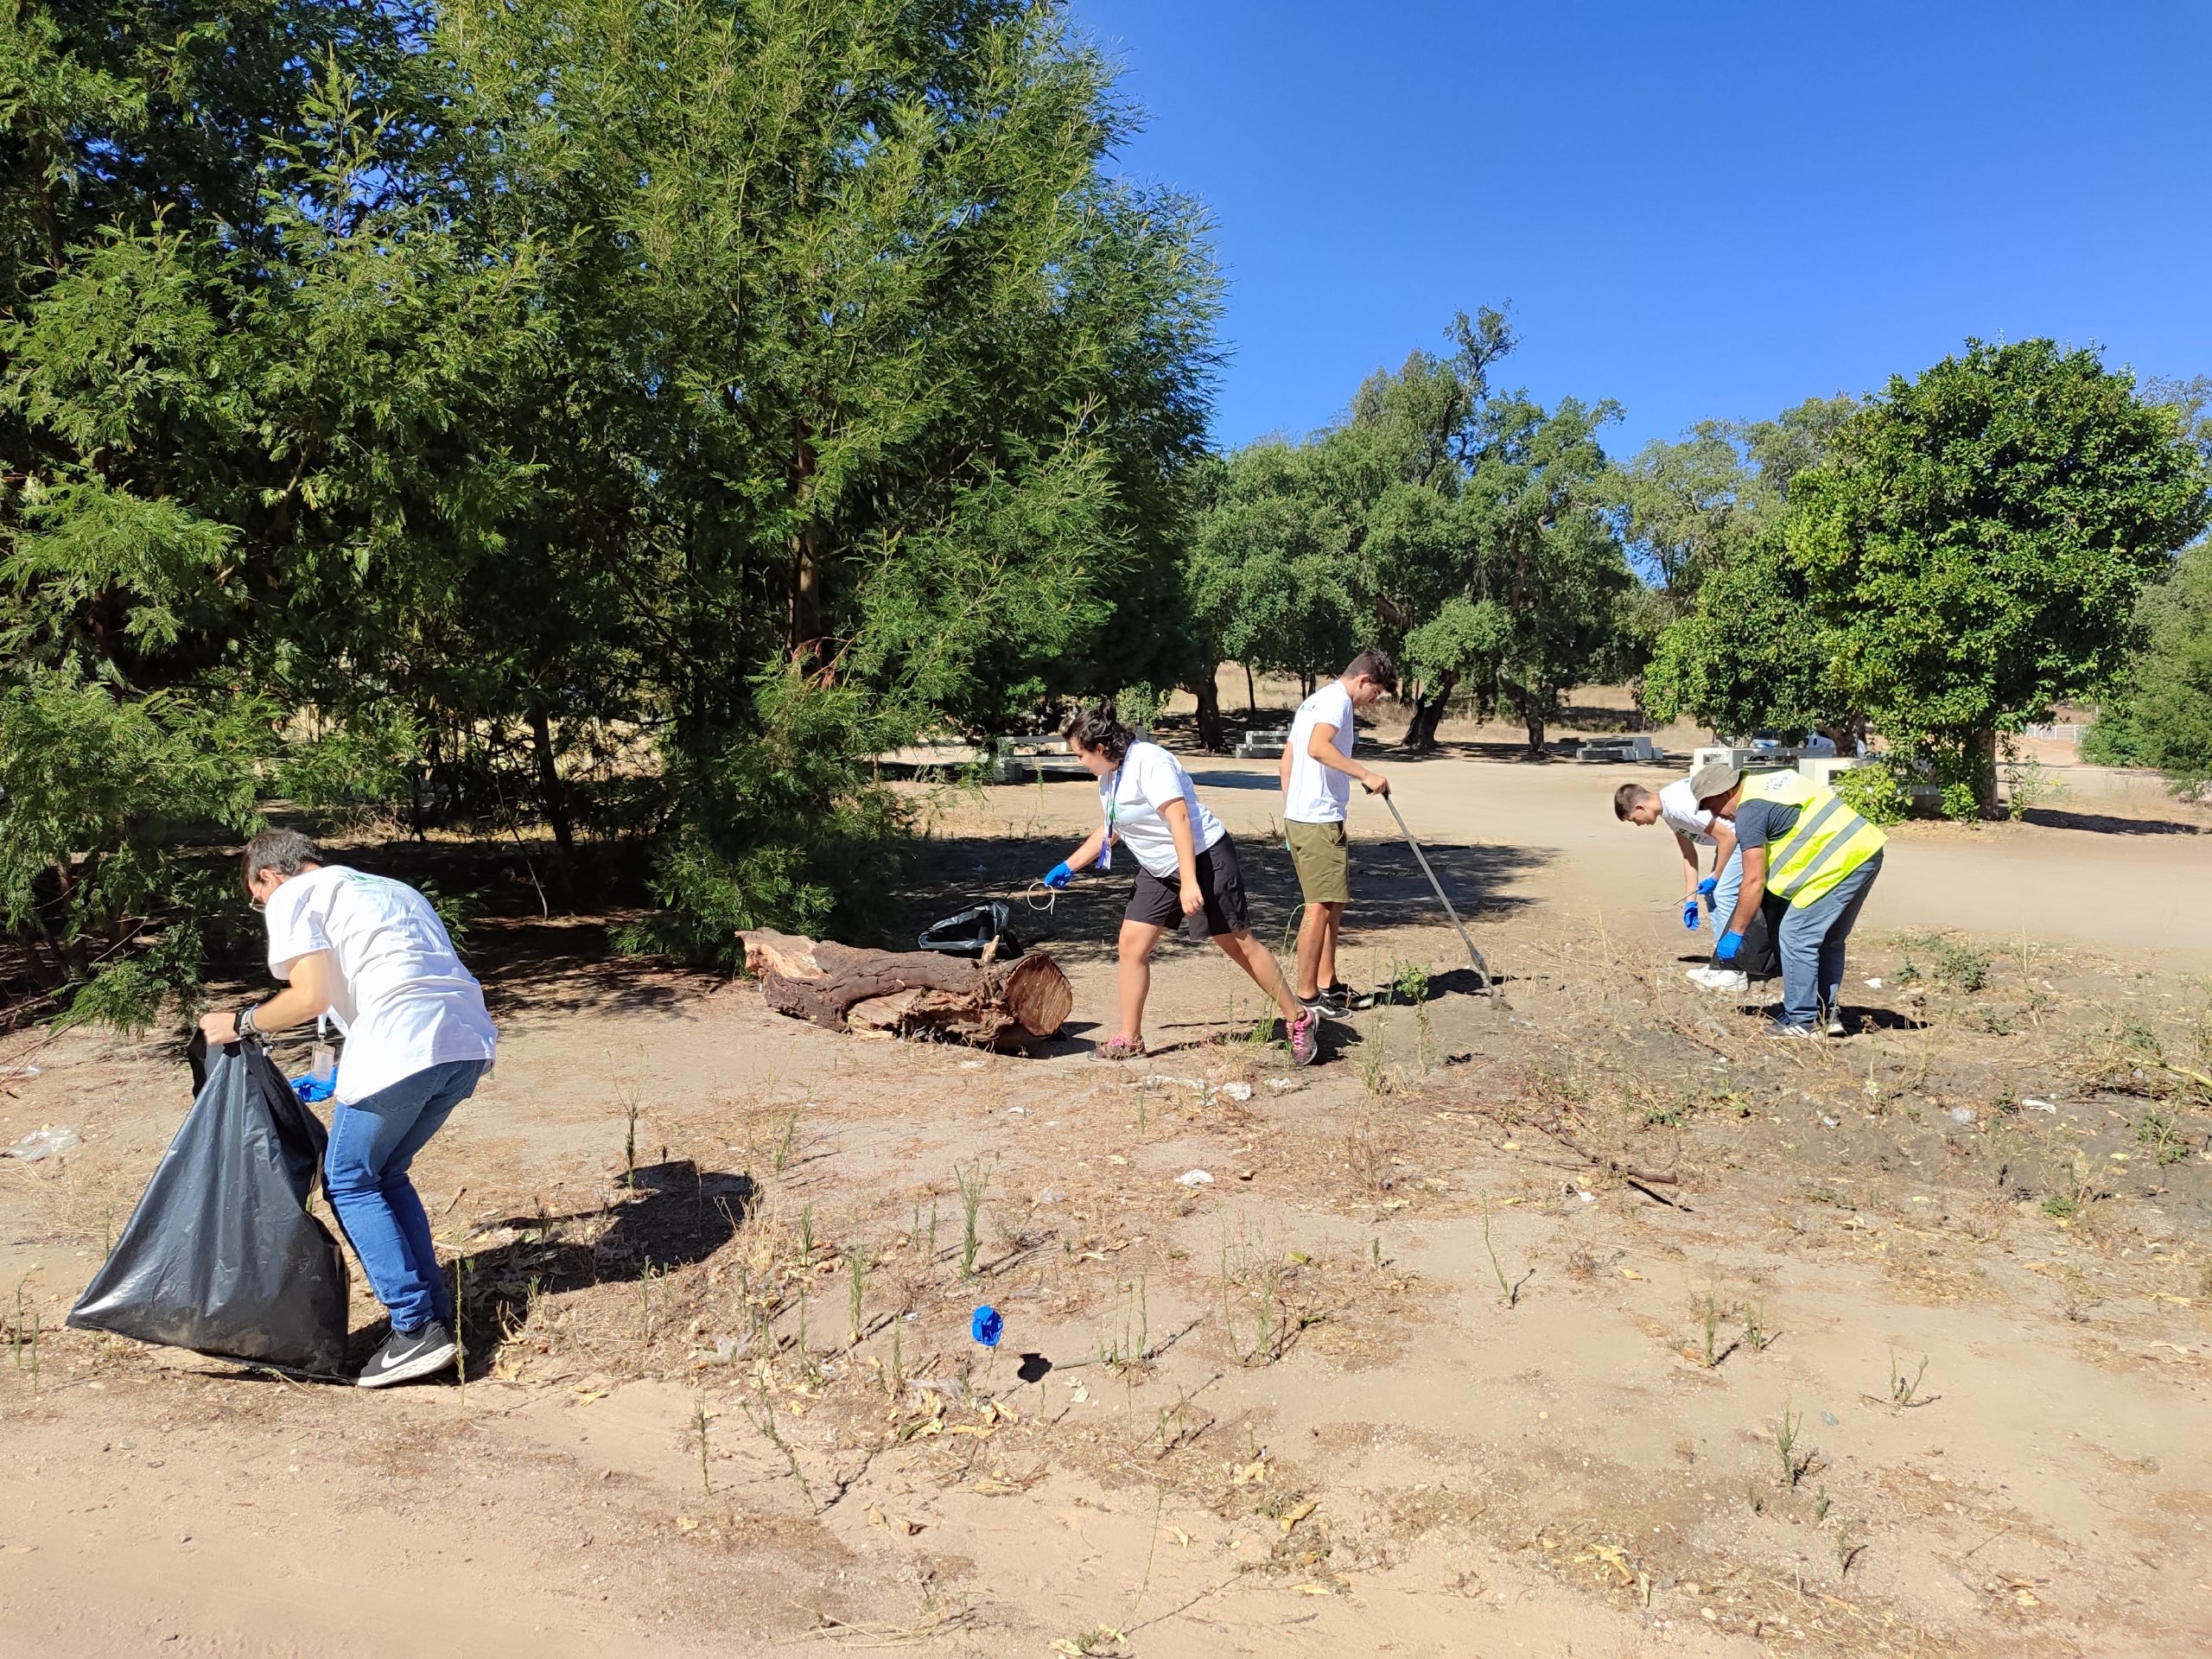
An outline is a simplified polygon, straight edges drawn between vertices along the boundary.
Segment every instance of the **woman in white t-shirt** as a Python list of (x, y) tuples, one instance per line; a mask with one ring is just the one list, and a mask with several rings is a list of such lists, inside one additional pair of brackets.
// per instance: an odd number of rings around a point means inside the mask
[(1143, 1055), (1142, 1014), (1149, 988), (1151, 955), (1170, 926), (1214, 942), (1275, 1002), (1282, 1014), (1294, 1064), (1309, 1064), (1316, 1054), (1320, 1015), (1298, 1006), (1271, 953), (1253, 937), (1248, 925), (1248, 906), (1234, 844), (1218, 819), (1199, 801), (1185, 768), (1163, 747), (1137, 740), (1107, 706), (1084, 711), (1070, 720), (1063, 732), (1071, 751), (1100, 781), (1101, 824), (1071, 856), (1044, 876), (1045, 886), (1056, 891), (1068, 887), (1076, 868), (1109, 868), (1115, 846), (1124, 847), (1140, 867), (1118, 938), (1122, 1030), (1095, 1051), (1099, 1058), (1118, 1059)]
[(247, 893), (266, 916), (270, 971), (288, 986), (260, 1006), (207, 1015), (200, 1027), (210, 1044), (226, 1045), (302, 1026), (327, 1014), (346, 1036), (323, 1172), (324, 1190), (374, 1292), (391, 1313), (391, 1337), (356, 1379), (361, 1387), (380, 1387), (433, 1375), (454, 1363), (454, 1307), (423, 1204), (407, 1175), (411, 1160), (490, 1067), (497, 1040), (478, 983), (458, 960), (442, 921), (420, 893), (399, 882), (322, 861), (313, 842), (296, 830), (265, 830), (251, 840), (243, 858)]

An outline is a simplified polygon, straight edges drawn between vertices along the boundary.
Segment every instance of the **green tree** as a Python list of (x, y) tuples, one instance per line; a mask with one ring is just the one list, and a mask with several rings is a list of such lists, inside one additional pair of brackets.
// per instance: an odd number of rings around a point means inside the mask
[(2178, 791), (2200, 792), (2212, 781), (2212, 544), (2201, 542), (2184, 551), (2166, 580), (2144, 590), (2137, 618), (2145, 640), (2120, 694), (2102, 709), (2083, 744), (2085, 757), (2107, 764), (2158, 767)]
[(2094, 353), (2033, 340), (1995, 347), (1977, 342), (1910, 381), (1897, 377), (1843, 428), (1834, 458), (1794, 481), (1783, 559), (1801, 576), (1839, 694), (1893, 739), (1929, 753), (1947, 781), (1970, 784), (1986, 811), (1994, 808), (1997, 734), (2045, 717), (2056, 702), (2094, 698), (2124, 670), (2138, 593), (2212, 517), (2206, 472), (2172, 409), (2138, 399), (2132, 375), (2106, 371)]

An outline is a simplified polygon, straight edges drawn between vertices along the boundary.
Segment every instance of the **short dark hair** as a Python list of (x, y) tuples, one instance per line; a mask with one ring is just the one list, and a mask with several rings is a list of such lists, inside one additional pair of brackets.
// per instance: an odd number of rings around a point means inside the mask
[(1099, 751), (1117, 766), (1123, 760), (1129, 747), (1137, 740), (1135, 732), (1119, 721), (1114, 705), (1109, 702), (1077, 710), (1065, 721), (1062, 735), (1071, 745)]
[(1618, 820), (1625, 821), (1632, 810), (1654, 793), (1643, 785), (1630, 783), (1622, 785), (1614, 793), (1613, 803)]
[(257, 832), (246, 845), (242, 856), (243, 876), (249, 884), (260, 871), (270, 868), (288, 876), (299, 874), (305, 865), (321, 863), (321, 853), (314, 840), (295, 830), (272, 828)]
[(1395, 695), (1397, 688), (1397, 678), (1395, 665), (1389, 655), (1378, 648), (1360, 652), (1345, 669), (1341, 677), (1346, 681), (1363, 677), (1372, 679), (1388, 693)]

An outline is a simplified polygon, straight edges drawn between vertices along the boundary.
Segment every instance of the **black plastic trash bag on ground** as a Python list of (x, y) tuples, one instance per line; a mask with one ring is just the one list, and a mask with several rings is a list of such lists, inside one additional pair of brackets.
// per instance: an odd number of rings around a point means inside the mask
[(917, 945), (924, 950), (966, 957), (981, 957), (995, 939), (998, 944), (993, 960), (1007, 961), (1024, 954), (1021, 942), (1010, 931), (1011, 909), (1004, 901), (989, 900), (934, 923), (919, 935)]
[(320, 1122), (300, 1102), (264, 1048), (250, 1044), (221, 1048), (211, 1055), (196, 1098), (108, 1259), (67, 1318), (69, 1325), (308, 1374), (338, 1376), (346, 1357), (348, 1276), (333, 1234), (305, 1209), (318, 1177), (327, 1137)]

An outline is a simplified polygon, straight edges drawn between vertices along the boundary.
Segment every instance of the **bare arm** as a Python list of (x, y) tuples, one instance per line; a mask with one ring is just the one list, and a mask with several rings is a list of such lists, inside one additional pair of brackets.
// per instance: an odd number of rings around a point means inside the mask
[(1365, 766), (1355, 759), (1342, 753), (1332, 742), (1338, 728), (1335, 725), (1317, 723), (1311, 734), (1307, 747), (1307, 755), (1326, 768), (1350, 776), (1371, 792), (1386, 795), (1389, 792), (1389, 780), (1381, 773)]
[(1685, 868), (1686, 881), (1685, 894), (1694, 893), (1700, 878), (1699, 852), (1695, 842), (1688, 836), (1676, 830), (1675, 836)]
[[(271, 1033), (299, 1027), (329, 1011), (337, 979), (336, 967), (328, 951), (314, 951), (298, 957), (292, 965), (290, 980), (284, 988), (254, 1009), (256, 1027), (264, 1033)], [(238, 1033), (234, 1012), (210, 1013), (200, 1021), (200, 1029), (211, 1044), (224, 1045), (238, 1041)]]
[(1161, 818), (1168, 827), (1176, 849), (1179, 881), (1179, 902), (1184, 914), (1191, 915), (1204, 908), (1204, 895), (1198, 880), (1195, 845), (1191, 819), (1186, 803), (1179, 798), (1165, 803), (1160, 809)]
[(1080, 870), (1092, 867), (1103, 849), (1105, 837), (1105, 830), (1103, 825), (1092, 832), (1066, 861), (1071, 870)]
[(1715, 815), (1711, 828), (1716, 848), (1713, 869), (1716, 881), (1736, 850), (1736, 839), (1732, 822)]
[(1764, 893), (1764, 877), (1767, 861), (1767, 847), (1762, 845), (1742, 849), (1743, 869), (1742, 883), (1734, 912), (1724, 928), (1724, 932), (1742, 934), (1758, 912)]
[(1294, 760), (1294, 753), (1291, 745), (1287, 741), (1279, 760), (1279, 783), (1281, 790), (1287, 800), (1288, 796)]

